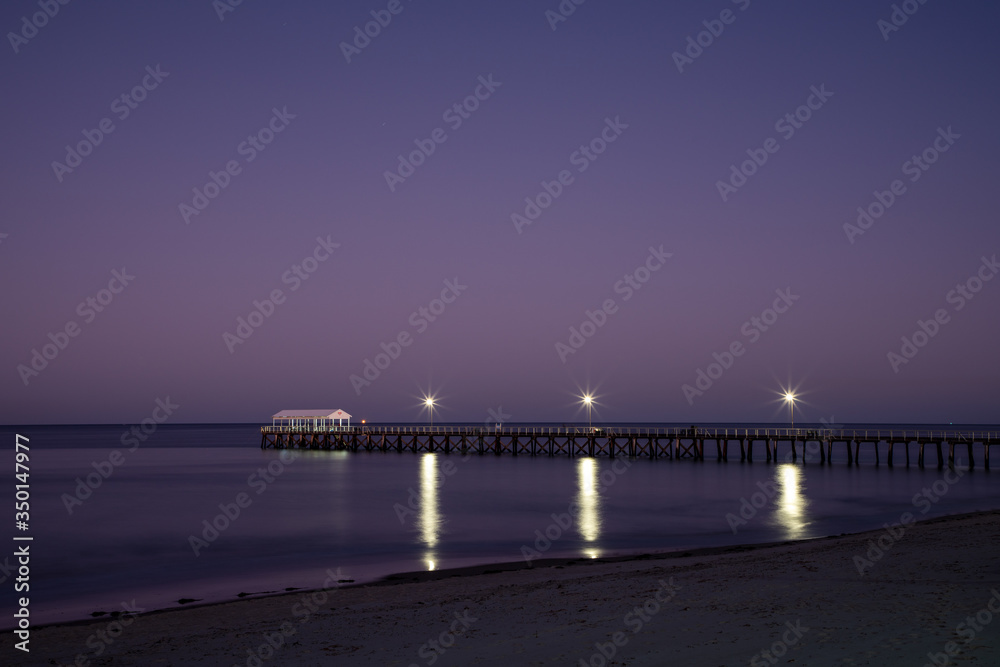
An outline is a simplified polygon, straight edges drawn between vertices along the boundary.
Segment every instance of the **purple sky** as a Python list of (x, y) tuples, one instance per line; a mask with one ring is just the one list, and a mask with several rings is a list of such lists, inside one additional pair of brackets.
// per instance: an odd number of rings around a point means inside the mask
[[(595, 421), (784, 421), (788, 416), (774, 393), (791, 383), (803, 394), (796, 420), (997, 423), (1000, 284), (989, 260), (1000, 253), (996, 211), (1000, 107), (996, 84), (1000, 8), (989, 3), (927, 3), (891, 32), (892, 2), (587, 2), (557, 23), (558, 1), (244, 2), (220, 17), (212, 2), (71, 2), (36, 30), (22, 25), (40, 10), (36, 1), (16, 0), (0, 8), (3, 148), (0, 259), (4, 321), (0, 334), (0, 422), (13, 423), (135, 422), (150, 415), (159, 397), (178, 403), (174, 422), (260, 421), (282, 408), (340, 408), (369, 421), (420, 421), (419, 396), (437, 394), (436, 420), (480, 422), (500, 408), (514, 422), (586, 419), (574, 396), (589, 387), (600, 397)], [(250, 336), (236, 344), (237, 322), (276, 289), (284, 299)], [(392, 21), (347, 61), (343, 48), (374, 11)], [(866, 229), (844, 230), (898, 179), (896, 201)], [(413, 172), (386, 181), (417, 141), (435, 148)], [(513, 221), (545, 188), (560, 194), (532, 223)], [(196, 215), (182, 212), (211, 179), (229, 183)], [(751, 154), (766, 162), (723, 194), (719, 187)], [(86, 141), (85, 132), (101, 142), (70, 171), (66, 148)], [(592, 337), (571, 338), (571, 332), (613, 299)], [(135, 277), (117, 294), (100, 291), (122, 270)], [(700, 55), (678, 65), (681, 53), (707, 29)], [(783, 314), (769, 313), (778, 289), (795, 296)], [(726, 370), (711, 363), (734, 345), (741, 353)], [(398, 359), (375, 356), (403, 333)], [(366, 359), (387, 366), (363, 385)], [(110, 296), (112, 302), (92, 313), (85, 300)], [(904, 164), (928, 150), (934, 164)], [(972, 300), (951, 291), (971, 280)], [(455, 279), (463, 288), (434, 303)], [(625, 275), (648, 282), (626, 290)], [(441, 313), (423, 323), (421, 307)]]

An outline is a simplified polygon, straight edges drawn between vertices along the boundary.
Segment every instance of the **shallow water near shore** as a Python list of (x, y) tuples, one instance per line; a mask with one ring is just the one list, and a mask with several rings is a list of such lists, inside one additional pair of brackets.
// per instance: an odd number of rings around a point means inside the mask
[[(1000, 476), (980, 466), (971, 471), (875, 465), (873, 454), (851, 468), (838, 450), (832, 465), (820, 466), (817, 454), (795, 464), (740, 463), (715, 461), (623, 460), (397, 453), (282, 452), (259, 450), (259, 429), (253, 425), (162, 427), (132, 452), (120, 442), (125, 426), (25, 427), (16, 431), (31, 439), (31, 599), (34, 624), (83, 619), (98, 611), (121, 611), (124, 603), (146, 610), (177, 606), (180, 599), (213, 601), (292, 588), (318, 588), (340, 581), (370, 581), (393, 573), (522, 560), (528, 557), (605, 557), (644, 552), (813, 538), (878, 528), (909, 513), (917, 519), (1000, 507)], [(105, 465), (114, 450), (121, 452), (121, 465)], [(101, 485), (76, 491), (88, 477)]]

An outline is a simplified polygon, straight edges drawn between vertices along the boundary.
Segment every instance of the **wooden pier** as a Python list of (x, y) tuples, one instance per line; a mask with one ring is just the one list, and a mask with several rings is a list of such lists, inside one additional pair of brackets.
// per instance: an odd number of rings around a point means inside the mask
[(938, 468), (955, 466), (956, 447), (966, 452), (965, 466), (975, 468), (974, 449), (980, 451), (985, 469), (989, 469), (991, 446), (1000, 446), (1000, 432), (979, 432), (956, 430), (855, 430), (768, 428), (739, 428), (545, 427), (515, 427), (493, 428), (461, 426), (357, 426), (317, 430), (306, 427), (262, 426), (261, 447), (351, 451), (472, 453), (482, 455), (593, 457), (706, 460), (706, 448), (714, 444), (716, 461), (729, 461), (731, 445), (734, 461), (738, 444), (740, 461), (753, 462), (754, 445), (763, 446), (765, 462), (779, 462), (779, 443), (786, 448), (784, 461), (797, 462), (801, 452), (804, 463), (806, 453), (819, 454), (819, 464), (832, 462), (833, 452), (845, 450), (848, 465), (858, 465), (862, 449), (873, 451), (876, 465), (881, 463), (883, 451), (888, 466), (903, 462), (924, 467), (927, 453), (932, 455)]

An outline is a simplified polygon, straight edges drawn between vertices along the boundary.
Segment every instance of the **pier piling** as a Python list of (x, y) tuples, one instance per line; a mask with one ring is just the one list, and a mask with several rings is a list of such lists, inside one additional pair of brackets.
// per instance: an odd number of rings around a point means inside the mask
[(813, 431), (768, 427), (735, 429), (691, 428), (653, 428), (618, 426), (607, 428), (561, 427), (525, 427), (493, 428), (457, 426), (379, 426), (341, 427), (324, 430), (282, 426), (263, 426), (261, 430), (260, 448), (356, 451), (437, 452), (447, 455), (459, 450), (465, 456), (468, 452), (518, 455), (616, 458), (620, 457), (704, 461), (706, 440), (714, 441), (717, 462), (728, 462), (728, 447), (731, 439), (739, 443), (740, 462), (753, 463), (753, 448), (756, 441), (764, 444), (767, 463), (781, 463), (778, 454), (778, 441), (787, 441), (790, 446), (791, 462), (799, 463), (798, 446), (802, 442), (802, 463), (807, 463), (808, 443), (818, 443), (821, 464), (832, 463), (835, 443), (843, 441), (848, 465), (860, 465), (861, 446), (874, 448), (875, 466), (881, 463), (881, 443), (888, 445), (887, 464), (894, 465), (894, 449), (897, 444), (904, 448), (906, 466), (910, 465), (909, 444), (917, 445), (917, 465), (922, 469), (926, 463), (926, 445), (936, 447), (938, 470), (945, 466), (944, 445), (948, 447), (947, 459), (949, 468), (956, 465), (956, 446), (964, 444), (970, 469), (975, 466), (975, 446), (982, 446), (984, 468), (990, 469), (990, 446), (1000, 445), (1000, 433), (973, 433), (958, 431)]

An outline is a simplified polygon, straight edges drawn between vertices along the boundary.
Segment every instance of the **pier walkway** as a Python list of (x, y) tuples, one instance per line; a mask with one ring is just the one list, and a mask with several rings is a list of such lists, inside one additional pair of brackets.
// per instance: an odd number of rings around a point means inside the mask
[(912, 444), (917, 466), (924, 467), (927, 446), (939, 469), (946, 463), (943, 449), (947, 448), (947, 463), (952, 468), (955, 464), (956, 448), (965, 448), (965, 466), (975, 467), (974, 449), (980, 452), (985, 468), (989, 468), (991, 446), (1000, 446), (1000, 432), (952, 430), (869, 430), (755, 427), (743, 428), (653, 428), (620, 426), (604, 427), (506, 427), (494, 428), (471, 426), (396, 426), (338, 427), (318, 430), (305, 427), (261, 426), (261, 447), (354, 451), (466, 453), (522, 456), (615, 457), (706, 460), (706, 443), (715, 445), (716, 461), (729, 461), (731, 445), (739, 447), (739, 460), (752, 462), (755, 444), (763, 447), (766, 462), (779, 462), (779, 444), (785, 445), (785, 461), (796, 462), (801, 455), (819, 453), (820, 463), (832, 462), (834, 450), (843, 448), (849, 465), (858, 464), (862, 448), (874, 451), (875, 464), (880, 464), (883, 450), (889, 467), (895, 462), (910, 465)]

